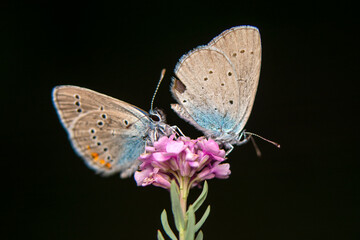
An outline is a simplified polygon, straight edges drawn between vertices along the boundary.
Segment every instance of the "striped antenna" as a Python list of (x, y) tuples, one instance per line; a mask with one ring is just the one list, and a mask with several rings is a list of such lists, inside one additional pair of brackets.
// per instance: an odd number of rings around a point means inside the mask
[(151, 103), (150, 113), (154, 112), (153, 111), (153, 103), (156, 95), (158, 91), (160, 85), (164, 77), (166, 70), (167, 69), (162, 69), (159, 81), (158, 82), (158, 83), (152, 98)]
[(257, 137), (272, 144), (278, 148), (280, 148), (280, 144), (279, 144), (275, 142), (265, 138), (257, 134), (250, 132), (245, 132), (245, 134), (249, 134), (249, 135)]

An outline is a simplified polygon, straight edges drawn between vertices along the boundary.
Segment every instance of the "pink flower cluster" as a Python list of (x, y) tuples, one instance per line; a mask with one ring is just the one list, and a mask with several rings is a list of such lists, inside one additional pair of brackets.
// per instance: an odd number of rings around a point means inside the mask
[(138, 186), (144, 186), (151, 185), (162, 187), (170, 190), (171, 180), (175, 179), (179, 182), (181, 178), (185, 177), (189, 180), (191, 188), (197, 185), (202, 181), (214, 178), (218, 178), (223, 179), (228, 178), (231, 172), (229, 163), (222, 163), (225, 159), (225, 151), (219, 148), (219, 146), (214, 140), (210, 139), (208, 140), (203, 137), (193, 140), (186, 137), (180, 137), (176, 138), (172, 134), (170, 137), (164, 136), (162, 137), (151, 146), (146, 147), (146, 151), (139, 158), (142, 163), (140, 166), (140, 170), (136, 172), (134, 176)]

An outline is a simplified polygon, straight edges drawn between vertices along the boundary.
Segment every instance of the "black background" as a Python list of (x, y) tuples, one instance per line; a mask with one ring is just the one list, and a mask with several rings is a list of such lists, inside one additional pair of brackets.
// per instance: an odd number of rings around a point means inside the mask
[[(156, 1), (125, 3), (87, 1), (83, 3), (57, 1), (45, 2), (2, 4), (0, 69), (2, 73), (1, 104), (5, 147), (2, 151), (3, 198), (8, 200), (4, 210), (6, 232), (11, 239), (156, 239), (156, 229), (161, 228), (160, 213), (165, 208), (170, 212), (169, 193), (163, 189), (152, 187), (137, 187), (133, 179), (122, 180), (117, 175), (107, 178), (94, 175), (74, 153), (68, 141), (66, 133), (59, 122), (51, 101), (51, 90), (55, 85), (68, 84), (86, 87), (147, 109), (162, 68), (166, 68), (167, 72), (154, 104), (167, 113), (167, 123), (178, 125), (186, 135), (197, 138), (200, 134), (171, 111), (169, 104), (174, 102), (169, 91), (170, 78), (177, 60), (194, 47), (205, 44), (225, 29), (239, 25), (254, 25), (261, 31), (263, 54), (261, 76), (254, 107), (246, 129), (281, 143), (280, 150), (261, 140), (256, 140), (264, 156), (257, 158), (252, 143), (236, 148), (229, 156), (232, 174), (228, 180), (209, 180), (209, 195), (205, 204), (211, 204), (211, 213), (203, 228), (205, 239), (242, 239), (246, 240), (269, 239), (359, 239), (360, 210), (358, 140), (358, 57), (359, 27), (354, 6), (344, 4), (292, 2), (287, 3), (238, 1), (234, 2), (184, 2)], [(193, 189), (191, 199), (199, 194), (199, 189)]]

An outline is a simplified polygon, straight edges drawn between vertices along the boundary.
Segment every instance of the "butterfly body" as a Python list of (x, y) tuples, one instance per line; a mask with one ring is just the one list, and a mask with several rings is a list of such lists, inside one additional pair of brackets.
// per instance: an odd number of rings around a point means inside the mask
[(200, 130), (204, 132), (206, 136), (213, 138), (228, 147), (230, 147), (234, 144), (240, 145), (245, 141), (244, 136), (244, 127), (250, 115), (256, 92), (260, 73), (261, 57), (261, 48), (260, 35), (257, 28), (249, 26), (238, 26), (225, 31), (215, 38), (207, 45), (198, 47), (182, 57), (175, 68), (175, 76), (172, 83), (171, 91), (178, 104), (172, 104), (171, 107), (177, 114)]
[(67, 131), (71, 142), (74, 149), (79, 156), (83, 158), (88, 167), (104, 175), (110, 175), (117, 172), (121, 172), (121, 177), (128, 177), (136, 170), (139, 164), (138, 157), (144, 152), (146, 144), (152, 142), (162, 135), (167, 135), (171, 133), (171, 128), (162, 119), (161, 113), (156, 111), (147, 112), (137, 107), (125, 102), (88, 89), (75, 86), (56, 86), (53, 91), (53, 102), (63, 126)]

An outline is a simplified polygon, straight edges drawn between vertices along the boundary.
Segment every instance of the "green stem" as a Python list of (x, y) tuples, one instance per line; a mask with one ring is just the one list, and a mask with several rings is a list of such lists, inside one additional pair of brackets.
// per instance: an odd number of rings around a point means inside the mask
[[(186, 215), (187, 209), (187, 199), (189, 192), (189, 182), (190, 178), (188, 177), (181, 177), (179, 182), (180, 186), (179, 185), (180, 195), (180, 203), (183, 215), (185, 219), (185, 221), (183, 222), (187, 223), (187, 219)], [(186, 229), (182, 229), (179, 233), (179, 240), (184, 240), (185, 238), (186, 233)], [(185, 225), (186, 227), (186, 224)]]

